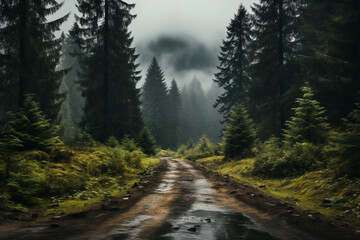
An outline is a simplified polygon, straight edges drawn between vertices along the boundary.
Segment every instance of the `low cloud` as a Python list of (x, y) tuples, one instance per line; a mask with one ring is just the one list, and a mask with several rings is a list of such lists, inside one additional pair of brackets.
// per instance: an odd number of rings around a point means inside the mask
[(216, 70), (216, 66), (218, 63), (217, 57), (219, 50), (218, 46), (212, 48), (208, 47), (205, 43), (201, 42), (196, 39), (182, 36), (181, 37), (165, 35), (160, 36), (160, 37), (145, 44), (140, 44), (137, 46), (137, 50), (140, 54), (140, 60), (143, 70), (143, 75), (146, 74), (144, 67), (148, 66), (152, 58), (156, 57), (165, 73), (168, 78), (176, 78), (180, 85), (182, 85), (189, 81), (196, 75), (199, 79), (203, 78), (203, 85), (207, 86), (211, 81), (213, 75)]

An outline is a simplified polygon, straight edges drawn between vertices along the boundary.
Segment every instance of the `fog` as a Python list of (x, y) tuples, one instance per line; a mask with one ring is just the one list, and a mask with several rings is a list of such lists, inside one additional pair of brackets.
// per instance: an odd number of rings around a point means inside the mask
[[(127, 2), (137, 4), (132, 13), (138, 15), (130, 26), (130, 30), (134, 38), (134, 45), (140, 55), (139, 59), (140, 67), (144, 79), (146, 75), (146, 71), (152, 58), (156, 56), (164, 72), (168, 84), (174, 77), (181, 87), (195, 76), (201, 81), (204, 88), (208, 88), (211, 84), (218, 62), (217, 55), (219, 54), (222, 41), (226, 36), (226, 29), (241, 3), (250, 10), (250, 5), (259, 1), (255, 0), (180, 0), (132, 0)], [(65, 7), (56, 15), (59, 16), (71, 10), (72, 14), (68, 21), (62, 27), (61, 31), (67, 32), (75, 20), (73, 14), (77, 12), (75, 6), (76, 0), (65, 0)]]

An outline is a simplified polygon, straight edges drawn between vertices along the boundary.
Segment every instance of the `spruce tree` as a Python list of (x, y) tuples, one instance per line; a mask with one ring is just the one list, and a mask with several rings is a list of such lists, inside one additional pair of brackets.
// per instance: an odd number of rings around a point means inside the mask
[(145, 82), (143, 87), (142, 98), (142, 110), (145, 122), (155, 139), (157, 144), (164, 148), (169, 148), (169, 142), (168, 123), (169, 123), (168, 112), (169, 107), (168, 102), (168, 92), (164, 77), (164, 74), (159, 65), (156, 59), (154, 58), (151, 63), (148, 69)]
[(56, 38), (54, 34), (59, 28), (62, 23), (68, 18), (69, 14), (55, 20), (47, 21), (48, 17), (54, 14), (63, 6), (64, 2), (59, 3), (56, 1), (43, 1), (23, 0), (21, 1), (0, 1), (0, 63), (1, 68), (0, 75), (0, 100), (3, 111), (13, 110), (17, 107), (22, 107), (24, 103), (26, 94), (35, 94), (37, 100), (41, 103), (41, 107), (46, 115), (54, 122), (57, 118), (64, 95), (59, 93), (59, 89), (62, 77), (65, 71), (57, 71), (56, 68), (59, 62), (62, 38)]
[(150, 155), (155, 155), (156, 153), (155, 140), (148, 129), (146, 128), (148, 127), (144, 127), (140, 132), (138, 137), (137, 140), (137, 144), (142, 150), (145, 154)]
[(342, 132), (333, 133), (330, 139), (330, 150), (334, 151), (339, 157), (338, 162), (345, 163), (345, 167), (344, 171), (348, 174), (352, 176), (360, 176), (360, 100), (359, 98), (353, 110), (347, 117), (343, 119), (344, 124), (344, 128)]
[(71, 119), (75, 126), (75, 132), (78, 132), (77, 128), (79, 123), (80, 123), (82, 118), (85, 99), (81, 95), (81, 91), (80, 87), (78, 83), (78, 78), (77, 74), (80, 70), (80, 64), (78, 58), (74, 57), (74, 53), (81, 51), (78, 46), (75, 42), (74, 36), (71, 35), (74, 34), (75, 24), (70, 31), (70, 34), (63, 38), (65, 39), (62, 48), (62, 54), (61, 58), (60, 63), (61, 68), (66, 69), (70, 69), (63, 78), (63, 84), (67, 86), (67, 94), (66, 99), (63, 103), (69, 105), (71, 113)]
[(254, 13), (252, 20), (253, 26), (253, 40), (249, 46), (250, 52), (249, 56), (252, 63), (249, 68), (248, 72), (252, 80), (249, 89), (249, 111), (257, 126), (259, 137), (266, 139), (274, 134), (279, 134), (290, 114), (290, 110), (296, 96), (298, 80), (296, 76), (298, 67), (295, 59), (299, 44), (299, 30), (301, 23), (299, 16), (302, 10), (302, 0), (261, 0), (259, 4), (254, 4), (252, 10)]
[(48, 151), (53, 147), (61, 144), (58, 134), (60, 127), (51, 123), (46, 117), (40, 109), (40, 104), (35, 99), (34, 95), (25, 95), (25, 100), (23, 104), (23, 107), (14, 112), (9, 112), (7, 121), (5, 124), (4, 131), (0, 133), (2, 134), (1, 140), (3, 146), (4, 144), (4, 139), (10, 139), (7, 148), (18, 151), (29, 150), (35, 150), (33, 149)]
[(237, 13), (227, 28), (227, 39), (223, 41), (223, 44), (219, 58), (220, 64), (218, 67), (219, 72), (215, 74), (216, 79), (214, 80), (220, 88), (224, 88), (224, 92), (218, 97), (214, 105), (215, 108), (220, 106), (219, 111), (227, 118), (228, 114), (233, 106), (240, 100), (244, 101), (248, 90), (249, 78), (245, 70), (249, 63), (247, 49), (250, 40), (251, 32), (251, 28), (250, 17), (243, 5), (241, 5)]
[(316, 36), (306, 42), (311, 51), (304, 54), (301, 58), (303, 68), (315, 92), (317, 97), (328, 110), (330, 122), (341, 125), (341, 119), (347, 116), (351, 111), (360, 90), (360, 83), (359, 79), (360, 73), (360, 35), (359, 31), (360, 19), (359, 13), (360, 9), (360, 2), (356, 0), (348, 0), (338, 1), (333, 0), (320, 3), (312, 0), (307, 15), (322, 16), (321, 22), (312, 25), (309, 22), (307, 30), (308, 36)]
[(324, 144), (327, 139), (327, 132), (329, 129), (329, 124), (327, 123), (327, 119), (324, 108), (320, 106), (318, 101), (314, 99), (314, 95), (312, 89), (307, 82), (302, 89), (303, 97), (296, 99), (297, 107), (293, 108), (294, 115), (289, 122), (288, 120), (286, 124), (286, 128), (284, 131), (284, 141), (286, 145), (291, 146), (295, 143), (301, 143), (306, 142), (316, 144)]
[(182, 93), (183, 100), (182, 121), (181, 125), (182, 129), (182, 142), (187, 142), (191, 137), (194, 141), (198, 141), (201, 137), (205, 133), (207, 124), (207, 107), (205, 95), (201, 83), (195, 76), (189, 85), (184, 86)]
[(81, 63), (81, 73), (79, 81), (83, 91), (83, 95), (86, 99), (83, 119), (81, 125), (86, 130), (95, 138), (101, 141), (105, 141), (109, 136), (114, 135), (117, 139), (121, 139), (126, 135), (135, 138), (143, 126), (140, 110), (140, 90), (136, 88), (136, 84), (140, 80), (138, 66), (135, 62), (138, 56), (132, 46), (133, 39), (128, 28), (135, 16), (130, 14), (135, 5), (119, 0), (104, 0), (98, 1), (82, 0), (78, 0), (78, 9), (81, 14), (77, 19), (81, 26), (75, 25), (73, 31), (72, 35), (77, 36), (75, 40), (81, 46), (81, 52), (79, 56)]
[(229, 159), (232, 158), (243, 158), (251, 156), (251, 150), (256, 138), (256, 134), (253, 123), (248, 114), (244, 106), (239, 102), (232, 110), (228, 119), (228, 124), (224, 131), (224, 150), (225, 158)]
[(174, 150), (176, 150), (179, 144), (179, 139), (180, 121), (180, 117), (182, 106), (182, 102), (181, 95), (176, 82), (174, 78), (171, 84), (171, 87), (169, 91), (169, 113), (168, 111), (169, 117), (169, 126), (168, 130), (169, 134), (169, 147)]
[(213, 104), (216, 100), (223, 92), (221, 88), (219, 88), (215, 82), (213, 82), (210, 88), (207, 92), (206, 94), (207, 112), (207, 123), (206, 127), (205, 134), (210, 140), (211, 142), (216, 143), (220, 142), (222, 139), (222, 132), (224, 127), (223, 123), (225, 122), (224, 120), (224, 116), (219, 111), (218, 113), (218, 108), (213, 108)]

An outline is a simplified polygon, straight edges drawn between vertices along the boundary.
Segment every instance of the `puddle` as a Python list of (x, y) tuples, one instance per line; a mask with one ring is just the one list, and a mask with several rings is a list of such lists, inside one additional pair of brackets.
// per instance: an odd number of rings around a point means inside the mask
[(170, 182), (163, 182), (158, 185), (158, 186), (154, 191), (154, 193), (159, 194), (163, 194), (171, 191), (172, 188), (174, 184)]
[(182, 216), (171, 221), (172, 228), (170, 233), (165, 234), (159, 237), (159, 240), (164, 239), (172, 239), (176, 240), (187, 239), (225, 240), (239, 239), (258, 240), (278, 240), (278, 238), (273, 237), (261, 229), (246, 216), (238, 212), (232, 212), (220, 206), (211, 204), (194, 204), (192, 209)]
[(132, 237), (137, 235), (140, 230), (140, 228), (144, 221), (145, 221), (152, 218), (151, 216), (147, 215), (140, 215), (129, 221), (123, 224), (122, 223), (120, 228), (112, 231), (109, 233), (104, 235), (98, 236), (95, 238), (91, 238), (91, 240), (107, 240), (126, 239), (132, 239)]
[(22, 228), (16, 228), (0, 229), (0, 235), (5, 235), (14, 236), (19, 235), (32, 234), (41, 232), (45, 230), (49, 229), (49, 227), (26, 227)]

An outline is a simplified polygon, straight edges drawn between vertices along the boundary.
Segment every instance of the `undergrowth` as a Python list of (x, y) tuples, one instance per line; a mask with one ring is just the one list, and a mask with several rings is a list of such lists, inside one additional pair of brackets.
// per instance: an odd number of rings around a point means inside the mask
[[(331, 168), (316, 170), (307, 172), (300, 176), (279, 179), (273, 178), (265, 178), (261, 176), (257, 176), (253, 175), (253, 171), (255, 159), (251, 158), (245, 159), (238, 161), (224, 161), (222, 156), (216, 156), (197, 160), (196, 163), (209, 170), (224, 174), (229, 174), (233, 180), (245, 183), (259, 189), (269, 195), (271, 195), (283, 201), (291, 203), (303, 209), (311, 209), (319, 212), (335, 221), (339, 221), (347, 223), (352, 226), (356, 227), (360, 227), (360, 178), (350, 178), (346, 176), (339, 176), (337, 169), (342, 166), (334, 166)], [(265, 188), (259, 188), (260, 185), (265, 185)]]
[[(126, 147), (113, 145), (109, 146), (99, 145), (91, 147), (60, 147), (52, 149), (49, 153), (41, 151), (27, 151), (19, 153), (13, 153), (11, 156), (10, 175), (5, 179), (1, 179), (0, 190), (0, 219), (4, 219), (6, 214), (10, 213), (11, 218), (16, 219), (29, 219), (34, 217), (39, 218), (49, 217), (54, 214), (66, 214), (70, 212), (76, 211), (92, 203), (111, 195), (118, 194), (131, 185), (140, 178), (140, 173), (148, 171), (161, 163), (159, 159), (148, 157), (137, 148), (131, 149), (127, 144)], [(0, 171), (2, 174), (5, 170), (5, 164), (0, 161)], [(48, 206), (57, 206), (53, 208)], [(37, 212), (34, 216), (34, 211)]]

